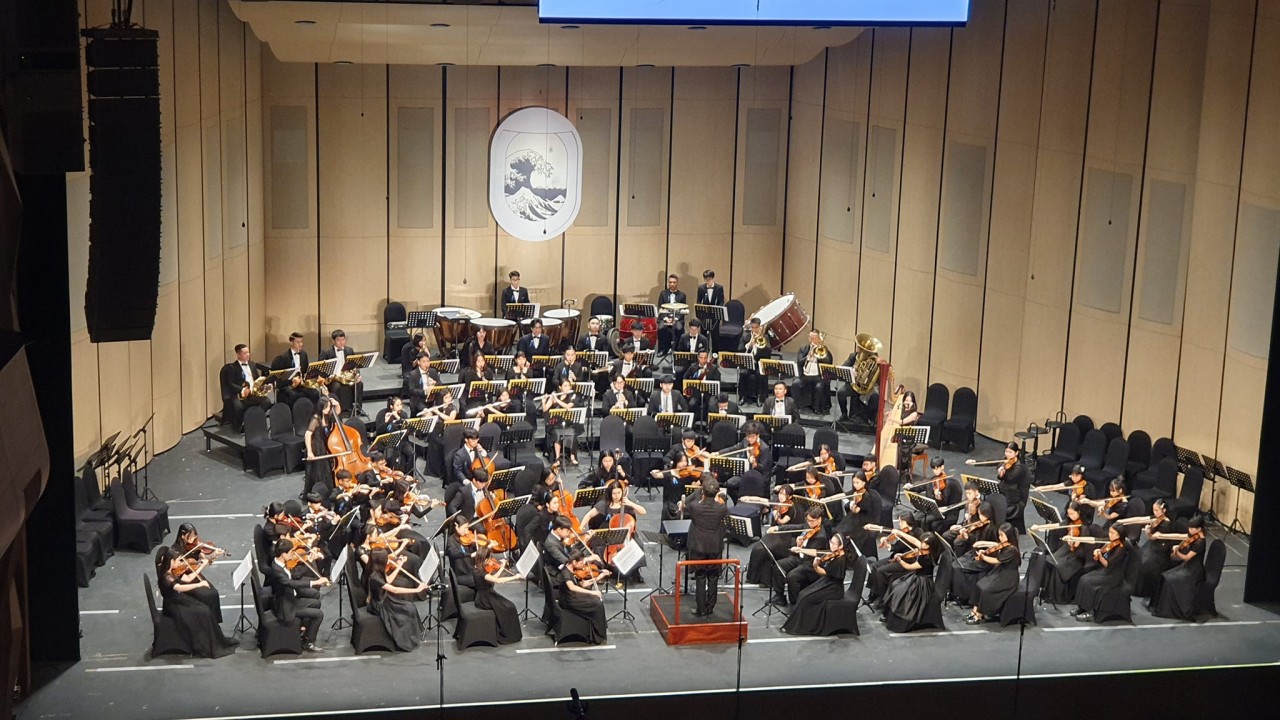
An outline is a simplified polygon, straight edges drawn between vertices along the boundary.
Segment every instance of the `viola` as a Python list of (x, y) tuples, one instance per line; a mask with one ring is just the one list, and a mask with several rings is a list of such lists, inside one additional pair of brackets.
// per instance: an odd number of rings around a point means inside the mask
[(806, 484), (805, 488), (806, 495), (811, 499), (819, 499), (823, 494), (825, 488), (819, 483), (814, 483), (812, 484)]
[(1184, 552), (1191, 547), (1191, 546), (1199, 537), (1189, 533), (1186, 539), (1181, 542), (1177, 547), (1178, 552)]
[(1123, 540), (1112, 540), (1100, 548), (1096, 549), (1094, 552), (1094, 556), (1097, 560), (1107, 555), (1112, 551), (1123, 545)]
[(906, 552), (900, 555), (900, 559), (905, 560), (914, 560), (922, 556), (929, 555), (930, 553), (928, 545), (920, 545), (922, 546)]
[(829, 552), (817, 558), (817, 565), (824, 565), (830, 561), (844, 556), (844, 549), (841, 548), (834, 551)]
[(1011, 546), (1010, 542), (1000, 542), (994, 546), (978, 551), (977, 556), (993, 556), (1003, 549)]

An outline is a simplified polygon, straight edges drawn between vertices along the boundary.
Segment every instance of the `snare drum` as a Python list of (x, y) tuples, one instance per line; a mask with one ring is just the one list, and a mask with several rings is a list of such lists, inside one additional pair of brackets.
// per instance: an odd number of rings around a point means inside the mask
[(488, 338), (495, 350), (500, 353), (514, 345), (517, 341), (518, 327), (516, 322), (508, 319), (488, 317), (482, 317), (470, 320), (470, 336), (474, 337), (480, 328), (484, 328), (487, 332)]
[(651, 348), (657, 348), (658, 332), (657, 319), (652, 317), (639, 317), (627, 315), (623, 315), (619, 319), (620, 342), (626, 343), (631, 337), (631, 329), (633, 325), (639, 324), (644, 328), (643, 335), (649, 342)]
[[(546, 354), (559, 354), (560, 350), (559, 344), (560, 344), (563, 332), (563, 324), (560, 319), (552, 318), (542, 318), (543, 334), (548, 338), (549, 348)], [(520, 321), (522, 335), (531, 333), (530, 326), (534, 318), (529, 318)]]
[(793, 293), (788, 293), (763, 306), (748, 318), (759, 318), (773, 349), (778, 349), (799, 334), (809, 323), (810, 319), (808, 314), (799, 304)]
[(552, 346), (558, 350), (562, 342), (576, 343), (578, 335), (581, 312), (576, 309), (558, 308), (546, 311), (543, 315), (544, 325), (550, 319), (556, 319), (562, 322), (559, 338), (553, 338)]

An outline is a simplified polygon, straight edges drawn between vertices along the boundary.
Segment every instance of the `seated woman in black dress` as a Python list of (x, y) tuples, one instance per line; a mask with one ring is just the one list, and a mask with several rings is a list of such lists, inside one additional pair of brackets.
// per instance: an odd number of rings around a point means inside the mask
[(1126, 610), (1130, 601), (1128, 594), (1123, 592), (1123, 587), (1127, 552), (1119, 527), (1113, 524), (1108, 529), (1108, 543), (1092, 550), (1092, 559), (1098, 565), (1080, 577), (1077, 592), (1077, 609), (1070, 613), (1079, 621), (1104, 620), (1119, 612), (1121, 603)]
[(597, 467), (579, 482), (578, 488), (602, 487), (614, 481), (621, 481), (630, 482), (622, 464), (627, 458), (625, 451), (619, 450), (607, 450), (602, 453)]
[(410, 577), (405, 560), (402, 556), (392, 556), (386, 549), (380, 548), (370, 551), (365, 580), (369, 609), (380, 618), (388, 634), (392, 638), (397, 650), (407, 652), (417, 647), (421, 638), (421, 620), (417, 607), (411, 598), (427, 589), (427, 583), (416, 577)]
[(583, 404), (574, 389), (574, 382), (571, 374), (560, 383), (556, 393), (549, 393), (543, 396), (541, 408), (544, 416), (548, 417), (547, 424), (548, 437), (552, 440), (554, 452), (552, 462), (560, 462), (563, 454), (567, 454), (569, 464), (578, 466), (577, 451), (577, 440), (582, 427), (571, 421), (563, 418), (553, 418), (548, 414), (553, 410), (570, 410)]
[(1019, 581), (1020, 550), (1016, 544), (1017, 534), (1010, 523), (1005, 522), (1000, 525), (998, 532), (998, 540), (997, 545), (977, 551), (976, 560), (987, 565), (991, 568), (976, 584), (973, 596), (974, 609), (966, 620), (966, 624), (978, 624), (991, 617), (997, 616), (1004, 603), (1017, 589)]
[[(1205, 577), (1204, 558), (1206, 543), (1202, 517), (1196, 516), (1187, 523), (1187, 537), (1171, 550), (1171, 558), (1178, 564), (1162, 573), (1160, 582), (1151, 599), (1151, 612), (1158, 617), (1194, 620), (1193, 602), (1198, 589)], [(1158, 539), (1170, 539), (1157, 534)]]
[(994, 517), (994, 509), (990, 503), (982, 502), (978, 508), (979, 519), (967, 535), (969, 549), (952, 562), (939, 560), (939, 582), (945, 582), (952, 596), (959, 605), (966, 606), (975, 604), (976, 583), (992, 569), (992, 565), (982, 560), (978, 555), (978, 549), (974, 547), (974, 543), (987, 543), (998, 542), (998, 529), (999, 518)]
[(162, 548), (157, 555), (156, 565), (159, 589), (163, 602), (163, 614), (173, 619), (181, 635), (194, 656), (212, 658), (222, 657), (233, 653), (237, 644), (234, 638), (229, 638), (223, 635), (217, 619), (207, 604), (192, 594), (213, 588), (200, 572), (209, 563), (203, 560), (197, 561), (193, 567), (169, 548)]
[[(630, 525), (633, 529), (630, 535), (634, 536), (634, 529), (637, 523), (637, 516), (645, 515), (647, 511), (644, 507), (627, 497), (626, 488), (621, 482), (615, 482), (607, 486), (604, 498), (585, 514), (581, 520), (581, 525), (592, 530), (618, 528)], [(627, 579), (631, 582), (643, 582), (639, 570), (646, 564), (642, 558), (633, 569)], [(594, 550), (610, 561), (612, 553), (607, 552), (606, 548), (593, 538), (592, 545)], [(622, 520), (623, 515), (630, 516), (630, 520)], [(617, 576), (617, 568), (611, 568)], [(618, 546), (609, 546), (616, 550)]]
[(1179, 532), (1177, 524), (1168, 514), (1168, 501), (1162, 498), (1155, 500), (1152, 506), (1152, 520), (1142, 529), (1148, 539), (1139, 552), (1141, 566), (1133, 593), (1135, 597), (1151, 598), (1159, 584), (1161, 575), (1173, 566), (1172, 551), (1178, 541), (1156, 538), (1153, 534)]
[(820, 577), (800, 591), (790, 617), (783, 626), (783, 632), (799, 635), (817, 635), (821, 627), (824, 603), (829, 600), (840, 600), (844, 593), (844, 581), (846, 566), (844, 544), (844, 538), (838, 533), (833, 533), (828, 542), (828, 552), (813, 558), (812, 565), (813, 569)]
[(569, 562), (561, 569), (558, 581), (559, 589), (559, 605), (562, 612), (572, 613), (587, 621), (590, 627), (587, 640), (591, 644), (601, 644), (607, 640), (607, 624), (601, 591), (597, 587), (599, 576), (593, 578), (582, 554), (576, 552), (570, 556)]
[(923, 538), (920, 547), (899, 556), (897, 561), (905, 572), (896, 578), (885, 593), (882, 618), (890, 632), (900, 633), (912, 631), (923, 622), (935, 593), (935, 585), (933, 577), (936, 536), (930, 535)]
[(879, 493), (869, 488), (865, 473), (859, 469), (852, 477), (852, 491), (846, 506), (847, 511), (835, 525), (835, 532), (845, 535), (851, 545), (857, 547), (861, 555), (872, 561), (877, 560), (879, 535), (864, 528), (868, 524), (878, 524), (882, 510), (882, 499)]
[(1082, 500), (1096, 509), (1096, 519), (1104, 529), (1109, 527), (1112, 523), (1126, 516), (1128, 505), (1125, 483), (1122, 477), (1112, 478), (1108, 486), (1108, 498), (1099, 500)]
[[(226, 551), (202, 540), (191, 523), (183, 523), (178, 529), (177, 536), (171, 548), (175, 556), (179, 559), (189, 561), (191, 565), (203, 567), (207, 566), (217, 558), (228, 554)], [(220, 606), (220, 598), (217, 588), (201, 576), (203, 587), (196, 587), (187, 591), (189, 596), (205, 604), (209, 609), (215, 623), (221, 623), (223, 619)]]
[(478, 548), (474, 556), (473, 574), (476, 592), (475, 603), (478, 608), (492, 611), (495, 615), (499, 644), (509, 644), (518, 642), (523, 638), (518, 611), (514, 603), (497, 592), (494, 585), (523, 580), (520, 576), (506, 571), (506, 560), (500, 561), (492, 558), (490, 547), (484, 546)]
[[(1051, 531), (1054, 535), (1051, 540), (1057, 540), (1057, 546), (1053, 551), (1053, 559), (1043, 576), (1042, 583), (1043, 598), (1055, 604), (1069, 604), (1075, 602), (1078, 580), (1082, 573), (1086, 571), (1086, 565), (1091, 562), (1094, 545), (1075, 541), (1075, 538), (1092, 538), (1100, 531), (1086, 523), (1084, 506), (1073, 502), (1067, 507), (1066, 524), (1070, 527)], [(1038, 526), (1032, 526), (1032, 532), (1037, 532)]]
[(488, 366), (484, 354), (477, 354), (472, 356), (470, 364), (459, 375), (459, 382), (464, 384), (464, 391), (465, 407), (469, 417), (472, 411), (488, 403), (489, 397), (488, 393), (472, 394), (472, 385), (477, 382), (489, 382), (493, 380), (493, 372)]
[[(773, 561), (788, 557), (796, 536), (789, 531), (805, 530), (802, 514), (798, 514), (792, 502), (792, 486), (787, 484), (777, 485), (777, 500), (770, 505), (770, 525), (758, 542), (751, 547), (746, 575), (746, 582), (764, 585), (771, 585), (774, 569)], [(740, 503), (769, 502), (767, 498), (745, 496), (739, 499)]]

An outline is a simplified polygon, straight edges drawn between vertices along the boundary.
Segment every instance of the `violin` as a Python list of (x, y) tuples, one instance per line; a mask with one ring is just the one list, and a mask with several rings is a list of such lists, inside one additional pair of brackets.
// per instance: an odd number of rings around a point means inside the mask
[(197, 552), (203, 555), (208, 555), (212, 557), (225, 556), (230, 556), (229, 552), (202, 540), (198, 536), (192, 541), (184, 543), (185, 555)]
[(922, 556), (926, 556), (930, 554), (928, 545), (921, 545), (921, 546), (901, 554), (899, 557), (900, 560), (914, 560)]
[(1198, 536), (1190, 534), (1176, 547), (1177, 551), (1181, 553), (1189, 549), (1194, 542), (1198, 539)]
[(493, 543), (482, 533), (475, 532), (465, 527), (458, 535), (459, 542), (462, 546), (467, 547), (478, 546), (493, 547)]
[(1114, 550), (1122, 546), (1124, 541), (1119, 539), (1110, 541), (1108, 543), (1094, 551), (1094, 558), (1100, 560)]
[(845, 549), (841, 548), (834, 551), (829, 552), (816, 558), (816, 563), (819, 565), (824, 565), (832, 560), (843, 557)]
[(811, 484), (806, 484), (804, 488), (806, 495), (811, 499), (819, 499), (823, 495), (825, 488), (821, 483), (813, 483)]
[(1004, 549), (1011, 546), (1010, 542), (1001, 542), (991, 547), (980, 550), (975, 554), (979, 557), (992, 556)]
[(602, 577), (604, 576), (605, 572), (598, 564), (593, 561), (583, 563), (582, 567), (572, 570), (574, 577), (580, 581), (588, 581), (594, 584)]
[(976, 530), (983, 528), (990, 524), (990, 519), (983, 517), (979, 517), (979, 519), (962, 526), (960, 532), (967, 534), (971, 533)]

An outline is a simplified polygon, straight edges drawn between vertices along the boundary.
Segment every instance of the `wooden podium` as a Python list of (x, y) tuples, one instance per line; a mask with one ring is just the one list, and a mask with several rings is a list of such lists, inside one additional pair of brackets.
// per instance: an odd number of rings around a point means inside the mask
[[(739, 560), (727, 559), (709, 560), (684, 560), (676, 564), (674, 594), (656, 594), (651, 597), (650, 614), (659, 631), (668, 645), (680, 645), (736, 643), (747, 638), (748, 626), (741, 614), (741, 569)], [(693, 614), (696, 607), (692, 597), (683, 597), (681, 585), (685, 567), (692, 568), (705, 565), (732, 566), (734, 578), (732, 595), (721, 593), (711, 616), (698, 617)], [(717, 571), (722, 572), (723, 568), (718, 566)]]

